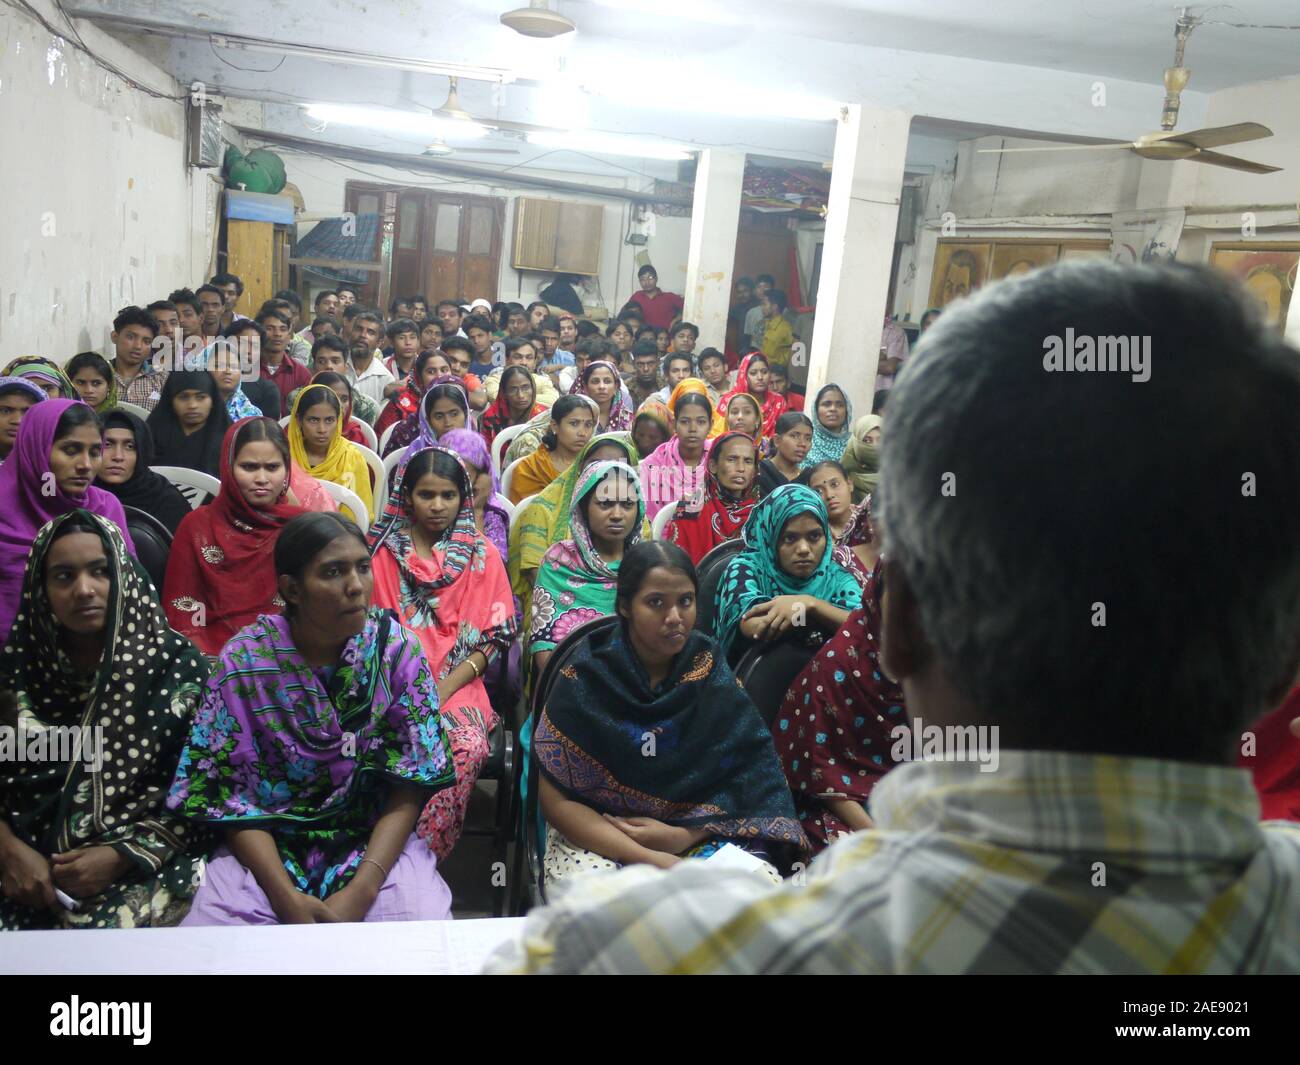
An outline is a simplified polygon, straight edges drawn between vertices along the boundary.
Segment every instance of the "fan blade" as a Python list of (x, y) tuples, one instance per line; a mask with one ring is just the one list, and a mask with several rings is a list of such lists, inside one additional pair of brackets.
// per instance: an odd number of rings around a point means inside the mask
[(1039, 152), (1073, 150), (1128, 149), (1134, 146), (1132, 142), (1107, 142), (1098, 144), (1078, 145), (1064, 145), (1037, 147), (985, 149), (977, 149), (978, 153), (1010, 153)]
[(1263, 174), (1281, 171), (1281, 167), (1266, 165), (1211, 151), (1202, 150), (1190, 157), (1190, 161), (1209, 164), (1251, 173)]
[(1218, 147), (1273, 136), (1273, 131), (1262, 124), (1251, 122), (1245, 122), (1225, 126), (1205, 128), (1184, 133), (1174, 131), (1173, 139), (1190, 144), (1203, 149)]

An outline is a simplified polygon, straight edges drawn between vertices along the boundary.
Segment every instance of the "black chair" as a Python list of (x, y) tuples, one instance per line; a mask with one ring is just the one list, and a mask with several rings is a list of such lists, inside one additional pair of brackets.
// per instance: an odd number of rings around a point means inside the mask
[[(512, 813), (515, 806), (514, 789), (516, 782), (514, 735), (505, 725), (499, 712), (497, 718), (489, 734), (489, 753), (479, 773), (478, 780), (495, 780), (497, 784), (493, 821), (489, 828), (464, 828), (461, 836), (488, 836), (492, 837), (491, 852), (493, 870), (498, 866), (503, 870), (508, 869), (508, 850), (512, 837)], [(503, 882), (494, 893), (494, 916), (505, 916), (509, 902), (509, 885)]]
[[(522, 915), (530, 905), (544, 904), (546, 900), (544, 879), (537, 828), (539, 775), (536, 758), (530, 753), (527, 762), (527, 797), (519, 805), (515, 862), (511, 880), (518, 888), (512, 907), (514, 915)], [(556, 679), (580, 647), (593, 636), (613, 629), (620, 620), (615, 614), (590, 621), (573, 630), (556, 648), (544, 669), (534, 684), (530, 706), (529, 720), (535, 723), (538, 719)], [(522, 794), (521, 783), (525, 758), (515, 759), (517, 776), (515, 794)], [(528, 906), (524, 905), (526, 883)]]
[(695, 629), (709, 635), (714, 636), (714, 610), (716, 591), (727, 563), (744, 548), (743, 540), (737, 537), (718, 545), (707, 553), (696, 567), (698, 579), (697, 614)]
[(736, 668), (737, 679), (757, 708), (766, 726), (770, 729), (787, 693), (800, 673), (820, 648), (806, 640), (782, 640), (774, 643), (757, 643), (747, 651)]
[(137, 559), (154, 583), (157, 596), (161, 599), (167, 563), (173, 538), (169, 530), (153, 516), (136, 508), (124, 505), (128, 531), (135, 546)]

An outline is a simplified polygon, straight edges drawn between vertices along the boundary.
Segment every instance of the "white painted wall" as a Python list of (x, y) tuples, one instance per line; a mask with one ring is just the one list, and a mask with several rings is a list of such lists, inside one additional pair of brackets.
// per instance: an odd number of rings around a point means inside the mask
[[(4, 237), (0, 242), (0, 362), (19, 354), (40, 354), (63, 362), (82, 349), (104, 350), (114, 313), (126, 304), (147, 304), (181, 285), (197, 285), (208, 261), (208, 244), (215, 201), (206, 172), (195, 170), (194, 195), (185, 155), (185, 104), (152, 98), (126, 84), (13, 8), (0, 9), (0, 143), (6, 146), (7, 164), (0, 179), (0, 208)], [(180, 94), (172, 79), (109, 36), (85, 23), (77, 24), (87, 45), (140, 81), (170, 94)], [(32, 0), (54, 25), (60, 20), (46, 0)]]

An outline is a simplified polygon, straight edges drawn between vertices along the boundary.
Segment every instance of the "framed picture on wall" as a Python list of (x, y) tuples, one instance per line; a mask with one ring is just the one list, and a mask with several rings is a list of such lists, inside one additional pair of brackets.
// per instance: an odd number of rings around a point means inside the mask
[(1246, 242), (1217, 242), (1211, 245), (1209, 264), (1237, 278), (1260, 303), (1268, 320), (1281, 330), (1285, 330), (1288, 308), (1297, 283), (1297, 268), (1300, 263), (1300, 243), (1250, 241)]
[(937, 245), (928, 306), (932, 308), (942, 308), (954, 300), (967, 295), (982, 286), (988, 278), (992, 246), (992, 242), (965, 241), (959, 240), (947, 241), (941, 240)]
[(1021, 275), (1040, 267), (1053, 264), (1057, 261), (1060, 250), (1059, 241), (1041, 242), (1011, 242), (997, 241), (993, 252), (991, 269), (989, 280), (994, 280)]

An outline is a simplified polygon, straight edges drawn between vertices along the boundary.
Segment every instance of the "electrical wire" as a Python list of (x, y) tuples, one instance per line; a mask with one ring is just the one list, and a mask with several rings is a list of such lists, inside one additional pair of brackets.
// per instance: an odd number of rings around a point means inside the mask
[(221, 56), (209, 36), (206, 41), (213, 56), (225, 65), (234, 69), (246, 72), (271, 73), (278, 71), (284, 64), (289, 55), (281, 55), (279, 62), (272, 68), (248, 68), (237, 65)]
[(71, 47), (87, 56), (94, 63), (136, 89), (154, 98), (180, 102), (189, 98), (187, 93), (175, 95), (161, 91), (139, 81), (110, 61), (101, 57), (82, 38), (73, 20), (66, 12), (58, 0), (51, 0), (52, 5), (67, 25), (66, 29), (61, 30), (47, 19), (44, 15), (25, 0), (3, 0), (7, 5), (24, 14), (38, 23), (55, 38), (67, 42)]

